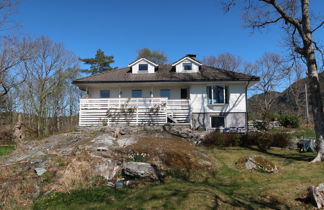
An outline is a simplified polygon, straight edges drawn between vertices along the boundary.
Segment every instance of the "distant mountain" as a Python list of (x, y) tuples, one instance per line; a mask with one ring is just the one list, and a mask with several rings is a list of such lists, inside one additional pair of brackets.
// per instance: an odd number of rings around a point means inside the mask
[[(304, 78), (297, 81), (290, 86), (282, 92), (273, 92), (275, 99), (270, 112), (279, 113), (285, 113), (294, 114), (306, 119), (306, 107), (305, 88), (305, 84), (308, 80), (308, 78)], [(256, 113), (256, 114), (260, 113), (260, 104), (262, 104), (263, 98), (263, 94), (255, 95), (248, 99), (248, 112), (251, 113)], [(324, 71), (319, 74), (320, 79), (321, 91), (321, 99), (324, 104)], [(309, 114), (312, 118), (312, 113), (311, 102), (312, 101), (308, 100), (309, 104)], [(310, 94), (309, 89), (308, 91), (308, 97)]]

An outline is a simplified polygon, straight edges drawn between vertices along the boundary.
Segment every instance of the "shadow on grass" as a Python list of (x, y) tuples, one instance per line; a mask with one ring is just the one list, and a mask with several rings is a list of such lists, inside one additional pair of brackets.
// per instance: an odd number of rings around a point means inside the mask
[(294, 160), (299, 161), (304, 161), (309, 162), (315, 158), (316, 154), (312, 153), (294, 153), (290, 152), (285, 154), (280, 154), (271, 152), (264, 150), (259, 149), (257, 148), (246, 146), (244, 148), (254, 151), (260, 152), (268, 155), (277, 157), (281, 158)]

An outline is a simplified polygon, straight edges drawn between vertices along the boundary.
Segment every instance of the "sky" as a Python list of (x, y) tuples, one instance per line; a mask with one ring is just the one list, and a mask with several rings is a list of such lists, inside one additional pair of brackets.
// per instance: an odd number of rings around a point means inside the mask
[[(273, 26), (261, 31), (255, 31), (242, 27), (241, 11), (237, 8), (226, 14), (222, 11), (217, 0), (114, 0), (21, 0), (16, 13), (13, 18), (20, 26), (19, 33), (34, 37), (45, 35), (50, 39), (64, 44), (65, 48), (73, 52), (78, 56), (82, 58), (94, 57), (96, 50), (100, 48), (108, 55), (113, 55), (115, 59), (114, 67), (125, 67), (136, 58), (137, 52), (140, 48), (146, 47), (163, 51), (169, 59), (167, 63), (171, 63), (187, 54), (196, 54), (198, 59), (208, 56), (228, 52), (241, 57), (247, 61), (252, 62), (261, 57), (264, 52), (275, 52), (283, 55), (286, 49), (282, 47), (281, 41), (284, 36), (280, 31), (279, 27)], [(324, 0), (312, 0), (315, 8), (324, 8)], [(324, 40), (324, 30), (320, 30), (316, 36)]]

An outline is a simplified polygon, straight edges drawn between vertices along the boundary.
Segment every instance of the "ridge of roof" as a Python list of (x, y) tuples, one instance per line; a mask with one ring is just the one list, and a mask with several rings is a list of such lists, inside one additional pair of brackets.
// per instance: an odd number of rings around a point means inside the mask
[(74, 80), (72, 84), (89, 83), (105, 83), (136, 82), (155, 82), (178, 81), (257, 81), (261, 78), (255, 76), (237, 72), (230, 71), (209, 66), (203, 65), (201, 67), (201, 71), (194, 73), (178, 73), (174, 72), (174, 67), (169, 64), (163, 64), (158, 67), (155, 73), (147, 74), (131, 74), (131, 68), (127, 67), (118, 69), (109, 70), (98, 74), (92, 75)]
[(140, 58), (139, 58), (129, 64), (128, 63), (128, 67), (132, 66), (138, 62), (141, 62), (139, 61), (144, 60), (149, 63), (156, 67), (159, 65), (154, 62), (146, 58), (142, 57)]

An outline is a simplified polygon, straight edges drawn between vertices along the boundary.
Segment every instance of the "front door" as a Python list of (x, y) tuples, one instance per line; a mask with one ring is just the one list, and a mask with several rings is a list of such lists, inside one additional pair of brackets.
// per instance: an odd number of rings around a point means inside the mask
[(181, 88), (181, 99), (188, 99), (189, 97), (189, 89), (187, 88)]

